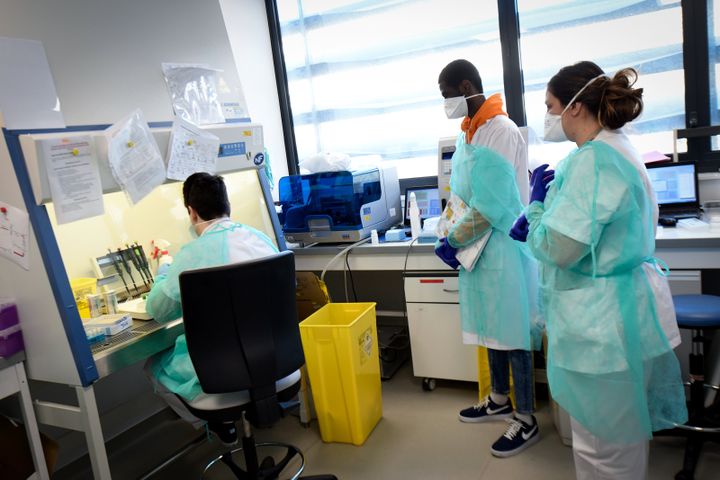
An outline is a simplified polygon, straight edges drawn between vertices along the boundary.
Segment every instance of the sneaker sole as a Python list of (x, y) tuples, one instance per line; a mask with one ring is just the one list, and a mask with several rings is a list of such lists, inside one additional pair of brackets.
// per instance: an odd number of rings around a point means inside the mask
[(505, 414), (501, 414), (487, 415), (479, 417), (465, 417), (459, 414), (458, 418), (461, 422), (468, 423), (481, 423), (497, 421), (503, 421), (506, 419), (513, 417), (513, 412)]
[(491, 454), (496, 457), (501, 458), (505, 458), (513, 456), (518, 454), (536, 443), (541, 439), (539, 433), (529, 439), (521, 446), (513, 450), (507, 451), (497, 451), (491, 448)]

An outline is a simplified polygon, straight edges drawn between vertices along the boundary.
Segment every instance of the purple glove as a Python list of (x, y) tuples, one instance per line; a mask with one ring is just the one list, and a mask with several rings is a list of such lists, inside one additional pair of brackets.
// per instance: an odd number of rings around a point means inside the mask
[(548, 185), (554, 178), (555, 170), (546, 170), (549, 165), (547, 164), (543, 164), (535, 169), (532, 174), (530, 182), (531, 191), (530, 196), (530, 204), (534, 201), (544, 202), (548, 189)]
[(526, 242), (529, 231), (529, 225), (527, 220), (525, 214), (523, 214), (517, 218), (509, 232), (510, 237), (517, 241)]
[(435, 248), (435, 254), (445, 263), (449, 266), (454, 269), (458, 268), (460, 264), (456, 257), (457, 249), (453, 247), (448, 243), (446, 238), (439, 239), (440, 245)]

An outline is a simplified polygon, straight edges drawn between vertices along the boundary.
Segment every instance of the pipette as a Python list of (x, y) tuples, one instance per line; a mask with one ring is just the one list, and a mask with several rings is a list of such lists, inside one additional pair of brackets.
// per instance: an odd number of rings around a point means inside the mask
[(117, 251), (120, 258), (124, 266), (125, 270), (129, 277), (132, 283), (135, 290), (136, 294), (140, 294), (136, 283), (133, 276), (132, 276), (130, 267), (127, 261), (127, 260), (123, 254), (123, 251), (119, 248), (118, 247)]
[(140, 260), (136, 253), (134, 248), (127, 244), (126, 245), (126, 250), (125, 250), (137, 272), (140, 274), (142, 281), (146, 289), (149, 289), (149, 285), (146, 280), (144, 272), (141, 266)]
[(139, 258), (141, 259), (141, 263), (148, 279), (151, 284), (154, 283), (153, 275), (149, 267), (149, 262), (148, 264), (147, 258), (144, 251), (144, 249), (137, 241), (133, 244), (136, 250), (139, 254)]
[(118, 275), (121, 279), (123, 283), (128, 294), (128, 299), (132, 296), (124, 277), (122, 273), (121, 267), (119, 265), (115, 254), (108, 248), (108, 254)]

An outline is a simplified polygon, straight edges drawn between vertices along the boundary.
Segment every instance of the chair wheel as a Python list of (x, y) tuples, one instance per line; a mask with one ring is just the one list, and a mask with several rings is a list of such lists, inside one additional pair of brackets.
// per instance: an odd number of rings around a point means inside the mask
[(268, 456), (264, 458), (259, 466), (260, 469), (263, 470), (271, 468), (275, 466), (275, 461), (273, 457), (269, 456)]
[(433, 378), (424, 378), (422, 382), (422, 386), (423, 390), (428, 391), (433, 391), (436, 387), (436, 380)]

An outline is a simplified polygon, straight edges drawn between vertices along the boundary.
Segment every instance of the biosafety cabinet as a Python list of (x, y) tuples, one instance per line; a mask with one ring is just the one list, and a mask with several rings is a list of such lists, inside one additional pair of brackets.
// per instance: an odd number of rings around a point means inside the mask
[[(95, 125), (53, 130), (16, 131), (3, 130), (4, 137), (0, 145), (0, 200), (28, 213), (30, 225), (27, 243), (29, 270), (5, 260), (0, 277), (0, 292), (16, 299), (25, 343), (28, 378), (68, 386), (76, 392), (77, 404), (60, 404), (36, 398), (35, 406), (40, 423), (85, 432), (95, 478), (110, 478), (102, 431), (93, 386), (98, 380), (172, 346), (183, 330), (181, 319), (164, 325), (151, 321), (135, 321), (130, 329), (111, 337), (103, 344), (89, 346), (70, 282), (74, 278), (95, 276), (92, 259), (127, 244), (138, 242), (149, 253), (151, 240), (161, 238), (172, 244), (171, 253), (190, 240), (188, 215), (182, 201), (182, 182), (169, 181), (157, 187), (147, 196), (133, 205), (119, 188), (108, 167), (104, 130), (109, 125)], [(261, 125), (248, 123), (238, 123), (202, 127), (220, 138), (220, 152), (216, 171), (225, 178), (232, 209), (231, 218), (265, 232), (282, 251), (285, 247), (265, 173)], [(44, 139), (90, 136), (94, 145), (103, 191), (104, 214), (64, 224), (57, 224), (46, 168), (40, 146)], [(164, 159), (171, 123), (149, 124)], [(113, 288), (123, 288), (117, 282)]]

